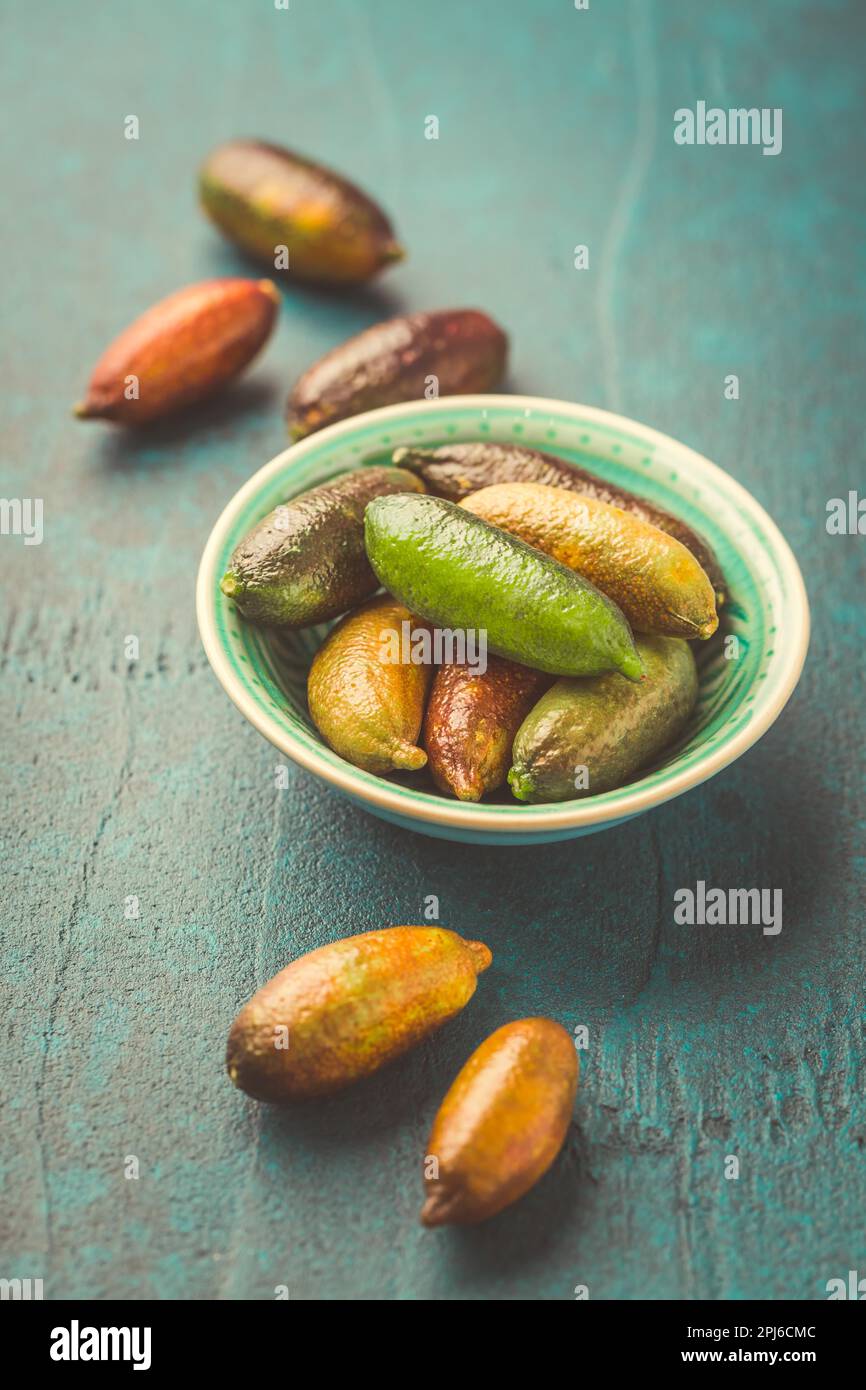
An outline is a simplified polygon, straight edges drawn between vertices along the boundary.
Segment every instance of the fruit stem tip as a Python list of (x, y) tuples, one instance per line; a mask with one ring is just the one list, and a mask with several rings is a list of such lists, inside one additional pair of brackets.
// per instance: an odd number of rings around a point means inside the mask
[(269, 279), (263, 279), (258, 282), (258, 288), (270, 298), (275, 304), (280, 305), (281, 297), (277, 287), (273, 281)]
[(457, 798), (463, 802), (477, 802), (481, 800), (484, 791), (484, 787), (480, 776), (465, 771), (453, 773), (451, 787)]
[(423, 464), (426, 456), (424, 452), (409, 446), (401, 446), (392, 453), (392, 463), (410, 471), (421, 477)]
[(447, 1208), (437, 1199), (437, 1195), (434, 1191), (426, 1200), (420, 1214), (421, 1224), (427, 1228), (433, 1228), (444, 1224), (448, 1221)]
[(414, 771), (424, 767), (427, 762), (427, 755), (424, 750), (408, 742), (397, 745), (392, 754), (392, 763), (396, 769)]
[(516, 767), (512, 767), (509, 772), (507, 780), (515, 797), (519, 800), (528, 802), (531, 796), (532, 788), (531, 777), (525, 773), (519, 773)]
[(483, 942), (477, 941), (467, 941), (466, 944), (473, 956), (476, 974), (479, 974), (486, 970), (491, 964), (493, 959), (491, 950)]
[(223, 577), (220, 584), (221, 591), (227, 598), (233, 598), (242, 593), (244, 589), (244, 584), (229, 570)]
[(629, 654), (622, 662), (620, 666), (620, 673), (633, 682), (639, 682), (645, 679), (645, 669), (639, 656), (636, 651), (634, 654)]

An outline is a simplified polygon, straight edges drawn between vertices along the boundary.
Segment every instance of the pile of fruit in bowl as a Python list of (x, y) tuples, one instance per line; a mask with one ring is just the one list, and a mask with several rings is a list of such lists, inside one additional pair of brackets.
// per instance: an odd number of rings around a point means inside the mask
[(382, 777), (423, 770), (442, 795), (475, 803), (507, 786), (520, 802), (560, 802), (620, 787), (678, 738), (690, 717), (699, 686), (692, 646), (714, 635), (725, 596), (725, 579), (708, 545), (680, 518), (548, 453), (508, 444), (469, 440), (432, 449), (400, 445), (388, 464), (349, 470), (275, 507), (237, 545), (220, 585), (245, 620), (285, 633), (341, 617), (312, 658), (307, 681), (308, 712), (321, 736), (347, 763)]

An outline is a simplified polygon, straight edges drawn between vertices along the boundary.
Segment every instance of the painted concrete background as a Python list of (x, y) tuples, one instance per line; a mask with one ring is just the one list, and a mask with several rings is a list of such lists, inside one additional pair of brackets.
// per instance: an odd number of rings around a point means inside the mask
[[(44, 498), (44, 543), (1, 536), (3, 793), (2, 1276), (43, 1277), (47, 1297), (268, 1299), (284, 1284), (294, 1299), (569, 1299), (582, 1283), (594, 1298), (824, 1298), (827, 1279), (866, 1269), (863, 971), (864, 537), (827, 535), (826, 501), (863, 485), (863, 8), (857, 0), (595, 1), (582, 13), (569, 0), (295, 1), (162, 0), (138, 5), (47, 0), (7, 9), (2, 45), (2, 180), (6, 220), (0, 494)], [(274, 789), (275, 752), (235, 712), (205, 664), (192, 612), (196, 562), (217, 513), (248, 475), (284, 446), (281, 405), (292, 379), (327, 347), (392, 311), (466, 304), (487, 308), (514, 336), (510, 388), (611, 407), (678, 436), (731, 471), (777, 519), (804, 567), (815, 630), (804, 681), (784, 716), (756, 749), (707, 785), (620, 830), (559, 846), (503, 852), (431, 841), (387, 828), (293, 768), (287, 791)], [(128, 320), (178, 286), (244, 265), (195, 210), (194, 170), (211, 145), (233, 135), (258, 135), (301, 149), (349, 173), (390, 210), (411, 257), (375, 289), (345, 299), (289, 289), (279, 331), (264, 358), (222, 404), (138, 438), (69, 418), (96, 357)], [(294, 955), (351, 932), (421, 919), (424, 896), (438, 894), (444, 924), (491, 944), (496, 960), (468, 1010), (436, 1039), (357, 1091), (290, 1114), (256, 1106), (231, 1088), (221, 1070), (225, 1031), (242, 1000)], [(425, 1232), (417, 1225), (425, 1138), (439, 1098), (472, 1048), (501, 1021), (538, 1011), (590, 1030), (575, 1125), (557, 1166), (525, 1201), (483, 1229)], [(675, 145), (673, 110), (698, 103), (783, 108), (783, 151)], [(784, 930), (675, 926), (673, 893), (696, 883), (784, 890)], [(740, 1157), (740, 1180), (724, 1180), (725, 1155)], [(589, 269), (573, 269), (575, 244), (589, 246)], [(140, 117), (139, 141), (123, 138), (126, 115)], [(724, 399), (727, 374), (740, 376), (740, 400)], [(427, 115), (439, 116), (440, 140), (424, 140)], [(124, 658), (126, 635), (139, 636), (140, 660)], [(128, 896), (140, 898), (140, 917), (123, 918)]]

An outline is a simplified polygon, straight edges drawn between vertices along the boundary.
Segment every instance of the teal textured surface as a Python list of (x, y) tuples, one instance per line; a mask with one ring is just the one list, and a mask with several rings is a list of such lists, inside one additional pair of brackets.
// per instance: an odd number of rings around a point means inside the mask
[[(827, 1280), (866, 1268), (863, 965), (864, 536), (827, 534), (826, 502), (861, 487), (864, 330), (862, 7), (856, 0), (734, 0), (723, 6), (652, 0), (438, 3), (293, 0), (290, 8), (183, 0), (132, 7), (52, 1), (7, 16), (0, 65), (7, 108), (0, 144), (7, 216), (0, 496), (44, 498), (44, 543), (2, 534), (3, 861), (5, 869), (1, 1276), (44, 1278), (46, 1297), (271, 1299), (281, 1284), (297, 1299), (571, 1299), (582, 1284), (593, 1298), (825, 1298)], [(600, 836), (511, 852), (421, 839), (374, 819), (295, 768), (278, 788), (274, 752), (230, 705), (208, 669), (195, 628), (196, 562), (217, 515), (242, 482), (286, 443), (280, 414), (290, 383), (321, 352), (390, 312), (477, 303), (512, 333), (510, 389), (612, 408), (682, 439), (741, 480), (782, 528), (804, 570), (815, 628), (803, 682), (779, 722), (747, 756), (690, 795)], [(68, 417), (103, 346), (137, 313), (178, 286), (246, 266), (195, 209), (194, 170), (214, 143), (244, 133), (283, 142), (347, 172), (386, 206), (410, 257), (370, 289), (345, 297), (292, 287), (268, 352), (221, 404), (136, 437)], [(287, 1114), (258, 1106), (232, 1089), (221, 1070), (225, 1035), (239, 1004), (291, 957), (349, 932), (422, 919), (427, 897), (438, 896), (442, 924), (489, 943), (495, 958), (469, 1007), (440, 1035), (358, 1090)], [(589, 1029), (573, 1130), (556, 1166), (522, 1203), (477, 1231), (421, 1230), (422, 1155), (435, 1108), (467, 1054), (501, 1022), (535, 1012)], [(677, 146), (673, 111), (699, 102), (784, 109), (784, 148)], [(697, 883), (784, 890), (784, 930), (676, 924), (674, 892)], [(140, 139), (123, 138), (127, 115), (139, 116)], [(740, 1157), (740, 1179), (725, 1179), (727, 1154)], [(439, 117), (439, 140), (424, 139), (427, 115)]]

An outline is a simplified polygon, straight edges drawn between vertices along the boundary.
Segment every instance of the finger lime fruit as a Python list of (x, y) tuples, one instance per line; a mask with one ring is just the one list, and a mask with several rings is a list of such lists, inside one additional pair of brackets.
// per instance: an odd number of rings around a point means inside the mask
[(441, 790), (454, 794), (459, 800), (475, 802), (504, 783), (510, 766), (513, 741), (521, 722), (554, 678), (498, 657), (489, 655), (485, 671), (460, 662), (442, 664), (435, 675), (425, 717), (422, 738), (433, 780)]
[(493, 485), (470, 495), (461, 505), (485, 520), (508, 531), (583, 575), (618, 605), (636, 633), (707, 639), (718, 625), (713, 585), (691, 552), (677, 540), (642, 519), (618, 507), (556, 487), (543, 484), (518, 482)]
[(365, 507), (373, 497), (388, 493), (421, 491), (423, 484), (410, 473), (387, 467), (369, 467), (346, 472), (324, 484), (289, 500), (264, 517), (236, 548), (221, 583), (223, 593), (234, 601), (245, 618), (259, 623), (291, 629), (312, 625), (336, 616), (372, 595), (380, 586), (366, 558), (362, 525)]
[(683, 639), (660, 637), (639, 638), (637, 644), (646, 675), (640, 684), (630, 684), (607, 675), (584, 680), (559, 680), (543, 695), (521, 725), (513, 744), (513, 766), (507, 777), (516, 798), (529, 802), (553, 802), (589, 796), (616, 788), (659, 755), (683, 731), (697, 698), (698, 678), (692, 649)]
[(529, 1018), (506, 1024), (487, 1038), (468, 1060), (448, 1092), (436, 1116), (428, 1144), (425, 1171), (426, 1200), (420, 1218), (425, 1226), (473, 1224), (491, 1218), (524, 1195), (551, 1166), (565, 1141), (571, 1120), (580, 1067), (572, 1036), (559, 1024), (547, 1018)]
[[(365, 193), (341, 176), (308, 159), (279, 146), (255, 140), (236, 140), (221, 145), (208, 156), (198, 175), (201, 206), (220, 230), (243, 250), (272, 268), (285, 269), (298, 279), (333, 285), (362, 283), (405, 255), (385, 214)], [(288, 252), (288, 266), (279, 259)]]
[(575, 572), (504, 531), (485, 522), (462, 507), (434, 497), (406, 495), (376, 498), (365, 512), (365, 541), (369, 560), (381, 583), (413, 612), (441, 628), (484, 631), (488, 648), (497, 655), (551, 674), (585, 675), (613, 669), (634, 680), (640, 679), (641, 665), (628, 624), (615, 604)]
[(388, 594), (380, 596), (345, 616), (317, 652), (309, 671), (307, 691), (311, 717), (322, 736), (339, 755), (359, 768), (382, 775), (397, 770), (417, 770), (426, 764), (427, 755), (417, 742), (423, 718), (425, 699), (432, 675), (432, 666), (411, 659), (402, 660), (404, 623), (411, 632), (426, 626), (412, 619), (410, 612)]
[(190, 406), (217, 392), (247, 366), (271, 334), (281, 299), (273, 282), (233, 278), (211, 280), (187, 286), (151, 307), (116, 338), (96, 364), (85, 398), (73, 411), (80, 419), (103, 419), (130, 426), (148, 423)]
[(645, 499), (600, 478), (551, 454), (515, 445), (480, 441), (448, 444), (432, 449), (401, 447), (395, 451), (392, 462), (421, 475), (429, 492), (455, 502), (461, 501), (471, 493), (494, 484), (509, 482), (534, 482), (565, 488), (620, 508), (635, 515), (677, 539), (692, 552), (713, 583), (719, 604), (724, 600), (726, 583), (718, 561), (707, 543), (684, 521)]
[(477, 976), (491, 964), (491, 951), (480, 942), (465, 940), (454, 932), (438, 927), (398, 926), (348, 937), (301, 956), (264, 985), (240, 1011), (229, 1033), (226, 1062), (228, 1074), (235, 1086), (261, 1101), (297, 1101), (334, 1092), (372, 1073), (421, 1041), (461, 1011), (475, 993)]
[(327, 353), (300, 377), (288, 398), (287, 425), (294, 439), (301, 438), (333, 422), (375, 408), (424, 397), (434, 381), (438, 396), (491, 391), (499, 384), (505, 369), (508, 341), (504, 332), (485, 314), (473, 308), (416, 313), (375, 324)]

